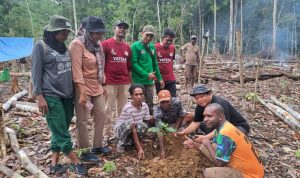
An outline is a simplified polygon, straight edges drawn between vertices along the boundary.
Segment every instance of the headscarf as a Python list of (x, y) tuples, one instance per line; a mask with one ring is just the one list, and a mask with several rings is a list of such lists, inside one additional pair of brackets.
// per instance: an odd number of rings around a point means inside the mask
[(67, 50), (67, 48), (65, 44), (66, 43), (60, 42), (55, 38), (56, 36), (60, 31), (56, 31), (50, 32), (45, 30), (44, 33), (43, 37), (43, 41), (53, 49), (58, 52), (62, 54), (66, 52)]
[(105, 58), (103, 49), (100, 43), (94, 43), (90, 34), (88, 31), (84, 31), (84, 32), (83, 36), (78, 36), (77, 39), (78, 39), (84, 44), (86, 49), (90, 52), (94, 54), (96, 58), (96, 60), (98, 67), (97, 71), (98, 73), (98, 79), (100, 83), (101, 84), (105, 83), (106, 78), (105, 77), (104, 71), (105, 63)]

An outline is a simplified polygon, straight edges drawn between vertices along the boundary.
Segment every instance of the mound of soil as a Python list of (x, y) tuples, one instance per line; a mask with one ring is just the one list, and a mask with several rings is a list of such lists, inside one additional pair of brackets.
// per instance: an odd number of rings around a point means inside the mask
[(159, 148), (155, 148), (151, 145), (145, 146), (145, 153), (149, 153), (145, 156), (146, 160), (142, 164), (142, 168), (139, 170), (147, 177), (157, 177), (155, 178), (164, 177), (179, 177), (177, 178), (186, 177), (193, 177), (202, 178), (202, 168), (212, 167), (213, 165), (210, 160), (207, 159), (205, 155), (198, 150), (194, 149), (185, 149), (182, 144), (184, 140), (183, 138), (176, 137), (169, 135), (165, 138), (166, 142), (166, 148), (167, 158), (164, 160), (160, 160), (158, 156), (159, 156)]

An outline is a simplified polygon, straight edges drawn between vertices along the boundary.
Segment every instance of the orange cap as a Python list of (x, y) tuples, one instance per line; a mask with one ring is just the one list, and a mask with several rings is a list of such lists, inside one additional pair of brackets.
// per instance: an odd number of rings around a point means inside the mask
[(169, 91), (167, 90), (161, 90), (158, 94), (158, 100), (159, 102), (163, 101), (167, 101), (171, 99), (171, 95)]

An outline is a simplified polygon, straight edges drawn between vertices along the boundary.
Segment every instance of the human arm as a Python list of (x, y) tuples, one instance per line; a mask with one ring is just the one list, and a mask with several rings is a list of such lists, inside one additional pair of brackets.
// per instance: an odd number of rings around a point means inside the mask
[(181, 135), (186, 135), (194, 131), (199, 128), (200, 124), (200, 122), (195, 122), (193, 121), (188, 127), (181, 131), (176, 133), (176, 135), (183, 136)]
[(84, 81), (82, 69), (82, 61), (84, 48), (80, 44), (76, 42), (73, 42), (70, 44), (69, 51), (72, 62), (72, 69), (73, 79), (76, 86), (79, 89), (80, 95), (79, 103), (85, 104), (87, 101), (87, 94), (86, 87)]
[(42, 85), (43, 81), (43, 73), (45, 53), (43, 45), (40, 43), (44, 43), (42, 41), (41, 42), (37, 42), (34, 47), (32, 53), (32, 72), (33, 90), (35, 97), (36, 95), (39, 110), (44, 114), (48, 112), (48, 106), (46, 101), (43, 95)]
[(202, 145), (206, 147), (211, 157), (214, 164), (219, 167), (222, 167), (226, 165), (226, 162), (219, 160), (216, 158), (216, 151), (214, 147), (212, 145), (209, 139), (205, 138), (207, 139), (203, 139), (202, 141)]

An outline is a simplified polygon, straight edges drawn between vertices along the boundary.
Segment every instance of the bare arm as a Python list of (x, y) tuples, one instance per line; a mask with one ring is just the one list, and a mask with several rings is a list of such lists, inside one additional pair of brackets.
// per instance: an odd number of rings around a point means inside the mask
[(212, 145), (209, 139), (204, 139), (203, 138), (202, 143), (208, 150), (214, 164), (220, 167), (225, 166), (226, 164), (226, 162), (221, 161), (217, 159), (216, 158), (216, 151), (214, 147)]
[(193, 121), (189, 126), (182, 131), (177, 133), (179, 134), (177, 135), (185, 135), (190, 133), (194, 131), (199, 128), (200, 124), (200, 122), (195, 122)]

